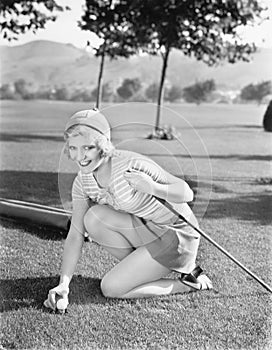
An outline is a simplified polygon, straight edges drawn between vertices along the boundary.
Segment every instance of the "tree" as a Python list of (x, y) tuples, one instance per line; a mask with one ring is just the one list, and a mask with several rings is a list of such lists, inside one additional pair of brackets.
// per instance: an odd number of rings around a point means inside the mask
[(52, 97), (56, 100), (66, 101), (70, 99), (71, 95), (67, 88), (64, 86), (60, 87), (56, 87), (54, 91), (54, 97)]
[(0, 14), (1, 18), (0, 25), (0, 30), (4, 38), (8, 39), (9, 41), (13, 40), (17, 40), (19, 34), (27, 33), (25, 32), (29, 31), (33, 31), (34, 33), (41, 28), (45, 28), (45, 24), (49, 21), (55, 21), (57, 17), (55, 13), (66, 10), (70, 10), (71, 9), (67, 6), (64, 7), (59, 5), (53, 0), (33, 0), (35, 1), (27, 0), (1, 0), (0, 5)]
[(16, 93), (13, 84), (3, 84), (0, 88), (0, 99), (2, 100), (6, 99), (11, 100), (13, 100), (21, 97)]
[(133, 23), (137, 39), (142, 41), (142, 47), (145, 52), (154, 55), (160, 54), (163, 62), (160, 81), (160, 85), (157, 102), (157, 109), (155, 126), (155, 130), (159, 131), (160, 117), (160, 109), (163, 99), (163, 91), (169, 57), (171, 50), (175, 48), (181, 50), (185, 55), (193, 56), (211, 66), (219, 63), (223, 61), (234, 63), (239, 60), (248, 60), (251, 53), (255, 52), (256, 48), (253, 43), (243, 42), (237, 34), (237, 28), (252, 23), (261, 18), (262, 13), (265, 9), (255, 0), (220, 1), (206, 0), (166, 0), (162, 1), (152, 0), (134, 0), (130, 18)]
[[(112, 88), (109, 83), (109, 82), (106, 83), (102, 85), (101, 93), (101, 97), (104, 101), (109, 102), (113, 94), (113, 92)], [(98, 87), (96, 87), (96, 88), (92, 90), (91, 96), (92, 100), (96, 100), (97, 102), (98, 91)]]
[(135, 79), (124, 79), (122, 84), (117, 90), (118, 95), (122, 98), (122, 99), (127, 100), (130, 98), (137, 92), (141, 89), (141, 83), (139, 79), (137, 78), (133, 78)]
[(183, 95), (183, 91), (181, 87), (176, 85), (172, 85), (168, 90), (166, 95), (165, 98), (167, 100), (170, 102), (175, 102), (177, 100), (181, 99)]
[(94, 47), (95, 55), (101, 58), (97, 86), (97, 90), (96, 107), (99, 108), (102, 94), (103, 76), (104, 65), (106, 55), (111, 59), (119, 57), (123, 57), (127, 58), (136, 53), (137, 49), (135, 46), (135, 37), (132, 31), (126, 16), (130, 4), (129, 0), (116, 1), (112, 0), (85, 0), (85, 6), (84, 13), (79, 24), (80, 28), (94, 33), (101, 39), (101, 43), (98, 47)]
[(20, 80), (16, 80), (14, 83), (15, 92), (20, 95), (23, 100), (29, 93), (29, 92), (27, 88), (27, 82), (23, 79), (18, 79)]
[(72, 94), (70, 100), (73, 101), (79, 101), (90, 102), (92, 99), (92, 93), (89, 91), (85, 89), (76, 89)]
[(184, 99), (188, 102), (194, 102), (198, 104), (202, 102), (206, 101), (211, 92), (215, 90), (215, 84), (214, 80), (207, 80), (203, 82), (197, 82), (194, 84), (183, 89), (183, 95)]
[(146, 97), (152, 101), (153, 102), (155, 101), (158, 95), (159, 89), (159, 85), (157, 83), (153, 83), (151, 84), (146, 88), (145, 93)]
[(272, 86), (271, 81), (266, 81), (256, 84), (250, 84), (244, 87), (241, 92), (240, 96), (242, 100), (254, 100), (259, 102), (257, 103), (261, 103), (262, 99), (266, 96), (272, 93)]

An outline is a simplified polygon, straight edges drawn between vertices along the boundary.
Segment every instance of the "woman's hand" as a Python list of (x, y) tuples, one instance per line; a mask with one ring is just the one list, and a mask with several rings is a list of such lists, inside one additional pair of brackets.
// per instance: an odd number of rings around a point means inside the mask
[(68, 299), (69, 289), (68, 287), (61, 284), (58, 285), (58, 286), (50, 290), (49, 291), (47, 299), (44, 302), (44, 306), (51, 309), (55, 311), (57, 309), (56, 308), (60, 310), (65, 311), (69, 303)]
[(133, 170), (129, 170), (124, 173), (124, 177), (129, 184), (132, 188), (141, 192), (146, 193), (153, 195), (154, 191), (155, 183), (152, 178), (148, 175), (140, 171), (132, 169)]

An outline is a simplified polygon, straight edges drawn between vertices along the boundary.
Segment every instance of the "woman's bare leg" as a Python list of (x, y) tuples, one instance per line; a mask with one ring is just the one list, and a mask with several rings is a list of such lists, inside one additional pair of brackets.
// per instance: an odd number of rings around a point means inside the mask
[(162, 278), (170, 273), (170, 270), (153, 259), (145, 247), (141, 247), (141, 243), (135, 230), (132, 224), (131, 216), (129, 214), (116, 211), (106, 206), (97, 205), (89, 209), (84, 219), (85, 228), (89, 233), (92, 239), (102, 246), (120, 261), (115, 267), (106, 274), (102, 280), (101, 285), (102, 292), (106, 297), (119, 298), (137, 298), (164, 295), (187, 292), (192, 289), (186, 286), (176, 279), (168, 279)]
[(177, 279), (165, 279), (164, 277), (169, 274), (170, 270), (153, 259), (145, 247), (140, 247), (116, 265), (103, 277), (101, 284), (102, 293), (107, 297), (118, 298), (139, 298), (174, 294), (188, 292), (192, 290), (191, 288), (183, 284)]
[(96, 205), (89, 209), (84, 218), (85, 227), (91, 238), (119, 260), (121, 260), (134, 251), (141, 243), (139, 240), (134, 228), (132, 224), (131, 215), (126, 213), (119, 212), (105, 205)]

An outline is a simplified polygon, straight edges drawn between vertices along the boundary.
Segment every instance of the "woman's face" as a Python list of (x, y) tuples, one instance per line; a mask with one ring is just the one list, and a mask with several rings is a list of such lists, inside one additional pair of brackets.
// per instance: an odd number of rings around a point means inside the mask
[(82, 173), (88, 173), (92, 172), (101, 164), (101, 160), (100, 151), (96, 148), (94, 140), (96, 138), (85, 135), (76, 135), (78, 136), (73, 136), (69, 138), (68, 143), (69, 154), (71, 159), (77, 163)]

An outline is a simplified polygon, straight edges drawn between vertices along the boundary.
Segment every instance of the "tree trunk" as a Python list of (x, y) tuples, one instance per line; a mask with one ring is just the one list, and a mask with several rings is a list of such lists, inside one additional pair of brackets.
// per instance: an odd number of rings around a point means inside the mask
[(96, 108), (99, 109), (101, 100), (102, 100), (103, 86), (103, 73), (105, 57), (105, 42), (103, 45), (103, 49), (101, 57), (100, 67), (98, 79), (97, 88), (96, 104)]
[(163, 59), (163, 64), (160, 83), (158, 96), (157, 103), (156, 121), (155, 126), (155, 132), (159, 131), (160, 127), (159, 128), (160, 122), (160, 116), (161, 106), (163, 102), (164, 83), (165, 79), (167, 66), (168, 62), (168, 59), (170, 51), (170, 47), (167, 47), (166, 50), (165, 54), (162, 55)]

